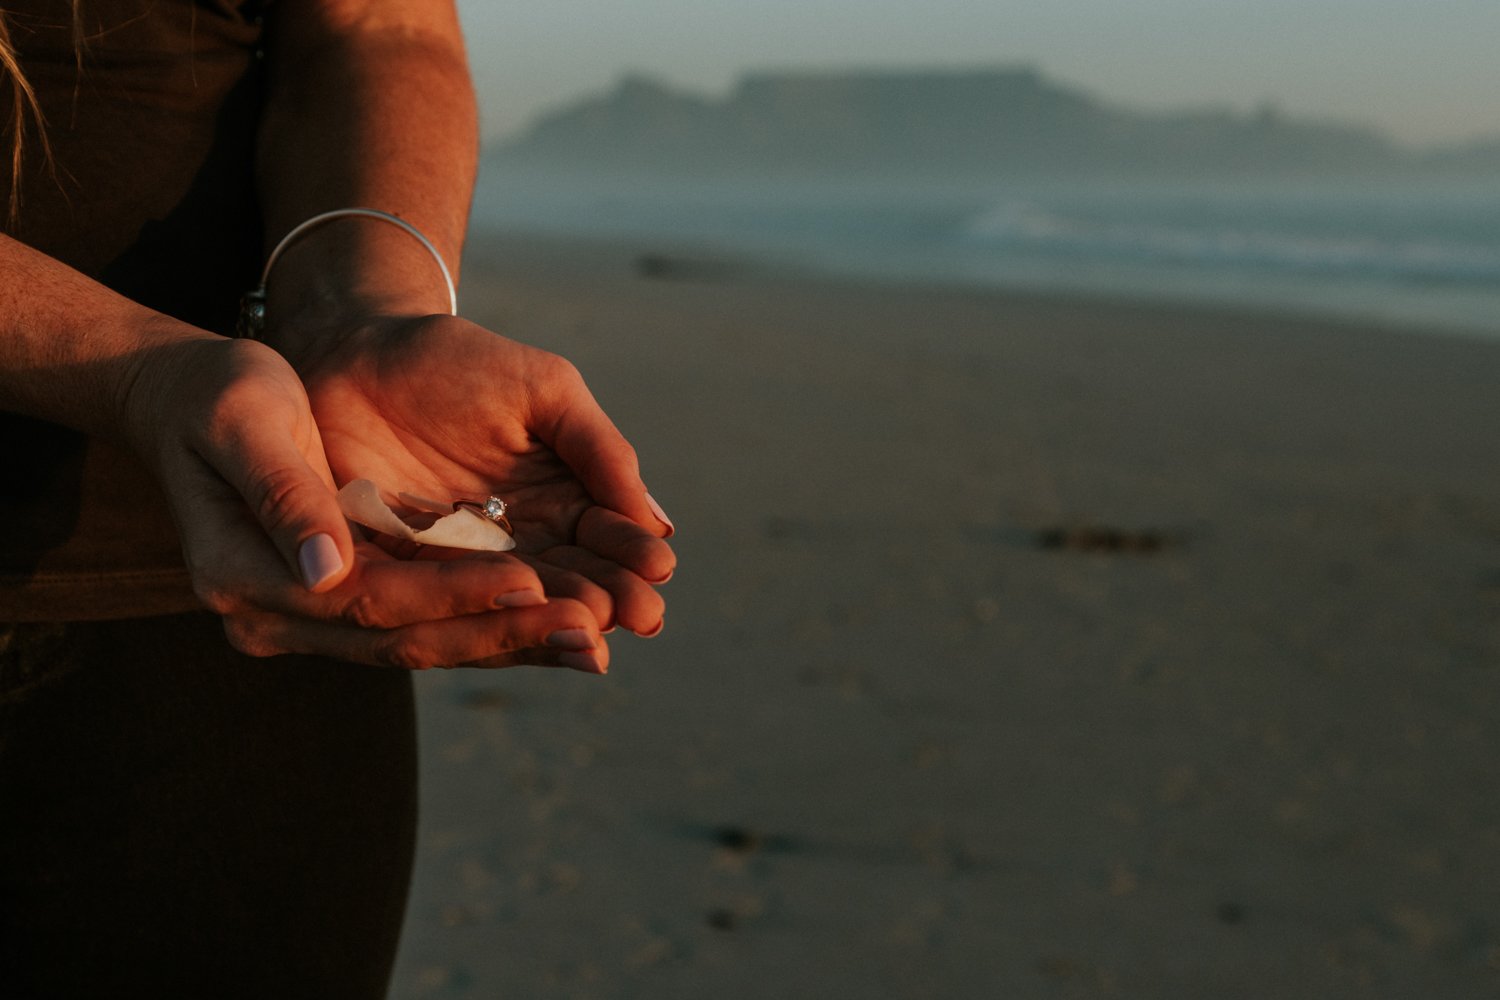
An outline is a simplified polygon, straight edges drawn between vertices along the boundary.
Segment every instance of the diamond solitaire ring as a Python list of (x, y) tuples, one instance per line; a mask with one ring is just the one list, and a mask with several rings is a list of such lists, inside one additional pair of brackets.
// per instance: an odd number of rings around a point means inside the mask
[(458, 500), (453, 502), (452, 506), (454, 510), (464, 509), (497, 524), (509, 534), (513, 535), (514, 531), (506, 515), (509, 506), (504, 500), (497, 496), (492, 495), (483, 500)]

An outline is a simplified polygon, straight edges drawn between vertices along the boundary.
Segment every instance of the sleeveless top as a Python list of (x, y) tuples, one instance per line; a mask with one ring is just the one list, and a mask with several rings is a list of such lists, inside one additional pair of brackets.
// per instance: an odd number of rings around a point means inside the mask
[[(13, 0), (3, 5), (12, 42), (43, 109), (54, 161), (49, 167), (30, 129), (19, 222), (6, 233), (157, 311), (220, 334), (232, 332), (240, 295), (256, 282), (263, 249), (254, 182), (255, 135), (265, 92), (259, 48), (264, 3), (211, 0), (81, 0), (78, 45), (69, 0)], [(100, 619), (170, 613), (196, 608), (166, 500), (135, 456), (122, 446), (20, 415), (0, 412), (0, 621)], [(10, 189), (9, 157), (0, 157), (0, 194)]]

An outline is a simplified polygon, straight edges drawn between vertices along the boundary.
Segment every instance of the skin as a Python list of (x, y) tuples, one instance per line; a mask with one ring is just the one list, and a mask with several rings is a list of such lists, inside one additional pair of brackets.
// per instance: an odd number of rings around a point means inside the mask
[[(0, 406), (129, 442), (157, 475), (173, 505), (196, 594), (223, 618), (230, 643), (253, 655), (302, 652), (399, 667), (553, 665), (599, 673), (609, 666), (605, 632), (617, 625), (650, 636), (661, 628), (663, 604), (655, 589), (674, 570), (670, 524), (647, 495), (634, 454), (567, 361), (445, 314), (446, 295), (432, 258), (411, 236), (379, 220), (350, 219), (315, 229), (286, 251), (270, 280), (266, 343), (224, 339), (147, 310), (18, 243), (0, 237), (0, 268), (15, 279), (0, 284)], [(258, 169), (270, 243), (312, 214), (343, 207), (377, 206), (409, 220), (432, 239), (452, 268), (459, 260), (476, 160), (476, 118), (457, 19), (450, 3), (433, 0), (310, 1), (273, 7), (266, 48), (271, 91), (259, 142)], [(513, 555), (426, 550), (407, 560), (351, 533), (332, 495), (336, 484), (358, 477), (439, 498), (499, 494), (511, 502), (519, 547)], [(329, 552), (309, 580), (304, 556)]]

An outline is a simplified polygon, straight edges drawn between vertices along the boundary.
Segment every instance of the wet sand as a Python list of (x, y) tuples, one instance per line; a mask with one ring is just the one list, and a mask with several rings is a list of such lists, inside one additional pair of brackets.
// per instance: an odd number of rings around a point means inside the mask
[(422, 843), (394, 998), (1135, 997), (1487, 997), (1500, 983), (1500, 343), (1204, 308), (826, 281), (661, 247), (514, 240), (473, 247), (464, 279), (466, 315), (572, 358), (641, 454), (648, 484), (680, 528), (665, 632), (649, 642), (616, 633), (608, 678), (535, 670), (419, 676), (424, 768)]

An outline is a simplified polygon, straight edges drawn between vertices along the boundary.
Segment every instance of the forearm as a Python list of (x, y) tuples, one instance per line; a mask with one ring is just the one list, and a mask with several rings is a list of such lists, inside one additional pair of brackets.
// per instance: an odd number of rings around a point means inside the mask
[(194, 341), (222, 339), (130, 301), (67, 266), (15, 240), (0, 236), (0, 409), (40, 418), (98, 435), (121, 437), (131, 432), (132, 407), (141, 374), (157, 359)]
[[(373, 207), (400, 216), (428, 235), (456, 277), (477, 161), (477, 116), (457, 19), (450, 3), (433, 0), (377, 0), (361, 3), (322, 0), (273, 8), (267, 46), (270, 92), (258, 146), (257, 167), (269, 246), (303, 220), (322, 212), (345, 207)], [(438, 268), (420, 242), (378, 219), (341, 219), (300, 237), (279, 260), (268, 287), (269, 342), (282, 347), (294, 321), (298, 333), (354, 315), (446, 312), (446, 292)]]

